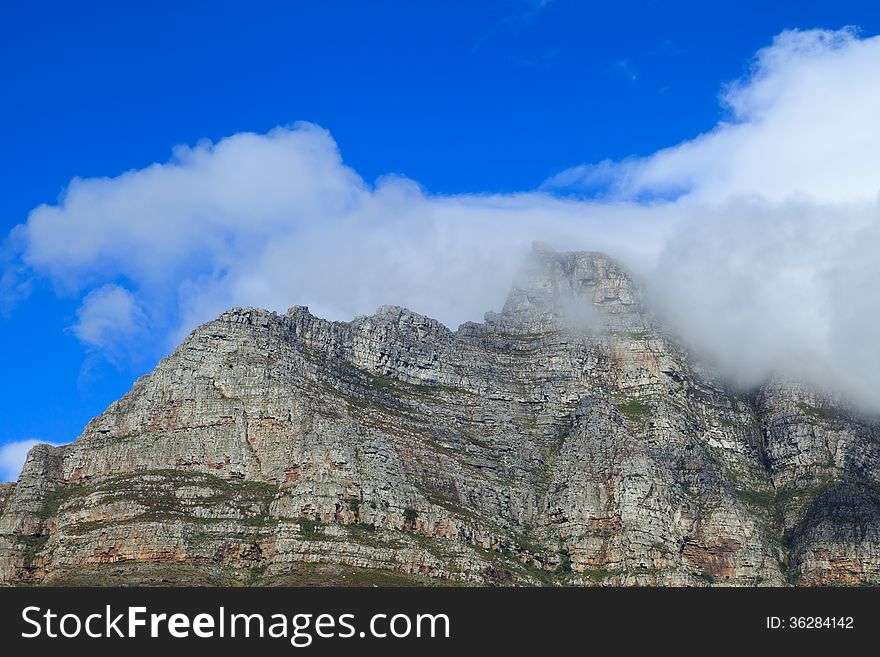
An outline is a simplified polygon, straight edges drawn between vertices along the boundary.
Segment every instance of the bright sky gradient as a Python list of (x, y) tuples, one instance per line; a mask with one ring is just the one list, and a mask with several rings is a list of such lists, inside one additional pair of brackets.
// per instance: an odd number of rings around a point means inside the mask
[[(55, 205), (73, 178), (111, 177), (172, 159), (172, 148), (247, 132), (260, 134), (304, 120), (329, 131), (344, 162), (368, 185), (389, 174), (403, 175), (436, 196), (527, 192), (542, 188), (562, 197), (571, 192), (571, 183), (607, 173), (590, 165), (647, 156), (713, 129), (731, 113), (719, 100), (725, 84), (746, 75), (757, 52), (785, 30), (858, 26), (861, 38), (880, 34), (880, 7), (871, 2), (579, 2), (571, 0), (416, 3), (408, 2), (233, 3), (229, 2), (66, 3), (34, 1), (4, 4), (0, 12), (0, 119), (6, 127), (1, 142), (0, 240), (41, 204)], [(26, 277), (27, 292), (0, 301), (0, 328), (5, 376), (0, 379), (0, 445), (34, 438), (59, 443), (73, 441), (87, 421), (121, 395), (168, 350), (165, 340), (133, 355), (89, 347), (103, 329), (99, 321), (85, 325), (82, 317), (98, 304), (139, 322), (124, 293), (103, 279), (94, 288), (46, 275)], [(632, 198), (644, 189), (662, 195), (670, 170), (679, 171), (675, 158), (649, 160), (629, 169), (609, 164), (616, 181), (633, 185)], [(13, 242), (5, 242), (5, 269), (20, 267)], [(0, 457), (19, 459), (21, 450), (8, 449)], [(546, 187), (561, 176), (567, 188)]]

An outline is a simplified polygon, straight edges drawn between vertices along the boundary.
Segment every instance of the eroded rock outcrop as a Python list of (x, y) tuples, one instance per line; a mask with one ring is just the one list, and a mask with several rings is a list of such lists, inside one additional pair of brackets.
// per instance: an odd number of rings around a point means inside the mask
[(296, 306), (283, 315), (255, 309), (234, 309), (195, 330), (177, 350), (90, 424), (76, 442), (59, 448), (35, 446), (16, 485), (0, 487), (0, 581), (8, 583), (297, 583), (400, 584), (404, 583), (676, 585), (851, 584), (880, 582), (880, 431), (878, 424), (793, 384), (774, 383), (752, 392), (735, 391), (687, 354), (642, 307), (637, 289), (627, 271), (602, 253), (558, 253), (538, 247), (502, 310), (452, 332), (435, 320), (392, 306), (346, 323), (325, 321)]

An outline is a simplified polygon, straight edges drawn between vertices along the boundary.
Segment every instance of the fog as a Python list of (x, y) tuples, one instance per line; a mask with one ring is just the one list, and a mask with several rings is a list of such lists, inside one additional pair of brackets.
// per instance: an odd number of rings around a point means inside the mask
[(603, 250), (626, 264), (645, 282), (648, 299), (690, 346), (715, 360), (731, 377), (755, 383), (769, 376), (789, 376), (832, 388), (871, 410), (880, 411), (880, 357), (875, 328), (880, 317), (880, 175), (880, 38), (862, 38), (852, 30), (832, 31), (785, 32), (756, 55), (748, 75), (724, 87), (720, 97), (726, 118), (710, 131), (646, 157), (580, 165), (551, 178), (539, 190), (507, 195), (437, 195), (406, 178), (388, 176), (370, 184), (345, 164), (329, 131), (300, 122), (265, 134), (239, 133), (215, 143), (176, 147), (170, 160), (112, 178), (74, 179), (56, 204), (36, 207), (8, 238), (6, 248), (15, 255), (0, 279), (7, 299), (27, 288), (28, 279), (49, 279), (60, 294), (82, 299), (73, 331), (87, 348), (115, 357), (150, 346), (167, 351), (190, 329), (231, 306), (256, 306), (279, 310), (302, 303), (324, 318), (346, 320), (386, 304), (399, 304), (441, 320), (451, 328), (499, 308), (532, 241), (539, 238), (561, 250)]

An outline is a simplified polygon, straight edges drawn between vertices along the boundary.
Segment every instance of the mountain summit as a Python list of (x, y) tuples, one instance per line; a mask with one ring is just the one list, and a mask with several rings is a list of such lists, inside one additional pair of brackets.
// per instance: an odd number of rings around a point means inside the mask
[(200, 327), (67, 446), (33, 448), (17, 483), (0, 486), (0, 582), (12, 584), (395, 584), (418, 583), (617, 585), (880, 584), (880, 427), (800, 385), (774, 382), (747, 393), (734, 389), (689, 355), (642, 306), (637, 287), (626, 269), (601, 253), (557, 253), (538, 244), (500, 312), (452, 331), (433, 319), (393, 305), (349, 322), (327, 322), (296, 306), (283, 315), (251, 308), (230, 310)]

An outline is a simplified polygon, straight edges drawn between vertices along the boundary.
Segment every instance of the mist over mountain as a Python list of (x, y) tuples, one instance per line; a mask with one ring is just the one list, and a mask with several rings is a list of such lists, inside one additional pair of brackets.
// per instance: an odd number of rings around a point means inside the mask
[(876, 172), (880, 166), (878, 40), (847, 30), (786, 31), (758, 53), (745, 77), (725, 87), (720, 99), (726, 116), (709, 132), (651, 155), (574, 167), (551, 178), (537, 191), (514, 194), (436, 195), (403, 176), (386, 176), (370, 184), (345, 164), (329, 131), (300, 122), (261, 134), (241, 133), (216, 142), (177, 147), (171, 160), (109, 178), (74, 179), (54, 205), (41, 205), (8, 237), (2, 294), (7, 305), (27, 292), (29, 281), (48, 281), (62, 297), (80, 299), (70, 329), (87, 349), (120, 364), (162, 356), (197, 325), (236, 305), (282, 310), (295, 303), (307, 305), (322, 317), (344, 320), (392, 303), (413, 309), (454, 328), (502, 304), (510, 281), (535, 238), (561, 249), (599, 250), (610, 254), (634, 271), (650, 303), (687, 344), (718, 364), (730, 378), (753, 386), (773, 377), (803, 380), (841, 395), (867, 411), (880, 412), (880, 352), (873, 348), (873, 329), (880, 315), (880, 297), (876, 293), (880, 223)]

